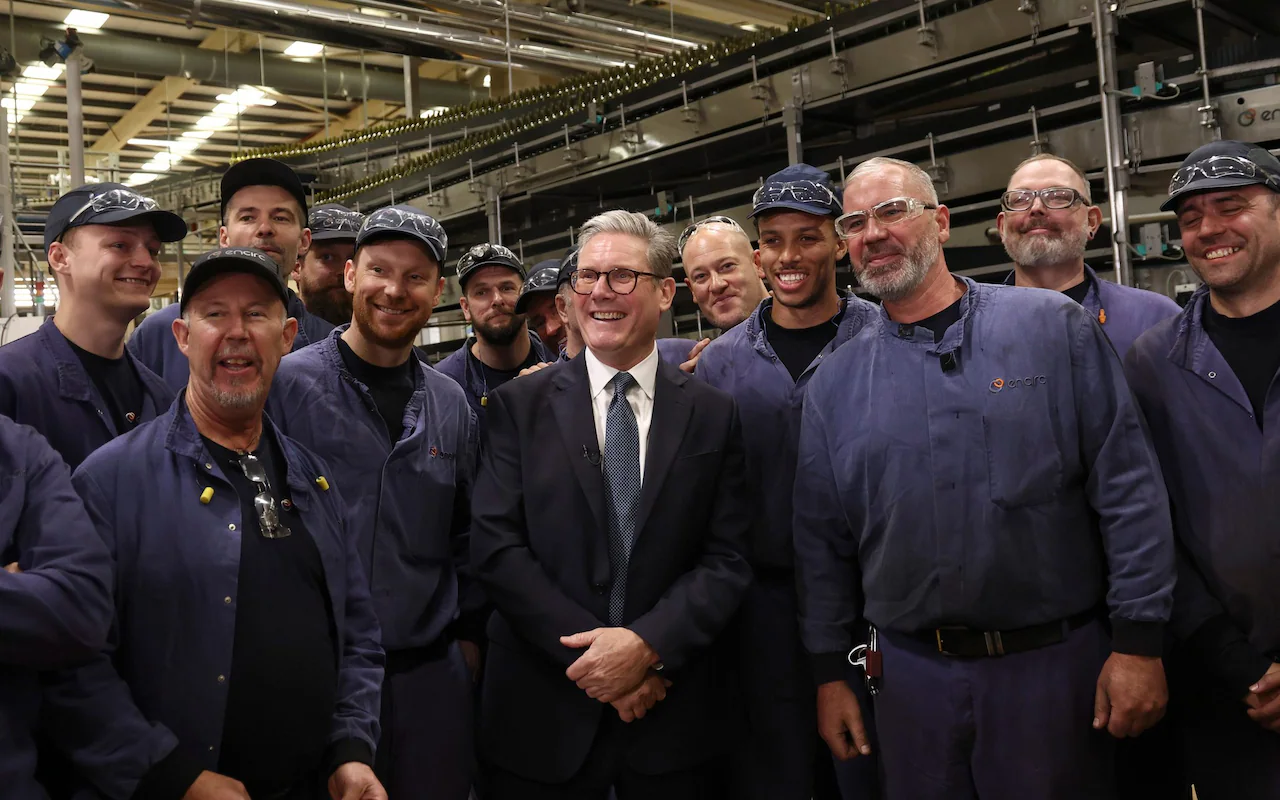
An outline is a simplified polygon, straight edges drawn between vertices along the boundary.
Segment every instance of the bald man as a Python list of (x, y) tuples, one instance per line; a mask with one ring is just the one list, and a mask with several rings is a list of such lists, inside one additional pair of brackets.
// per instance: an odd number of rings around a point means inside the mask
[(757, 253), (752, 246), (750, 237), (736, 222), (727, 217), (715, 216), (689, 226), (681, 237), (680, 246), (687, 284), (702, 314), (718, 329), (727, 330), (746, 320), (768, 293), (763, 281)]

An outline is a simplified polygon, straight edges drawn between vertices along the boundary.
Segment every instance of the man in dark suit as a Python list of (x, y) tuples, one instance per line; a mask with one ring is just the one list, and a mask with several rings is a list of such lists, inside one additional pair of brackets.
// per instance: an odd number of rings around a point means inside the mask
[(734, 711), (721, 681), (719, 638), (752, 579), (744, 553), (750, 513), (745, 498), (744, 453), (733, 399), (658, 360), (655, 338), (659, 317), (671, 304), (675, 288), (670, 272), (675, 248), (670, 236), (640, 214), (613, 210), (596, 216), (581, 229), (579, 263), (570, 280), (579, 300), (574, 306), (587, 348), (579, 357), (501, 387), (488, 404), (489, 438), (473, 499), (472, 554), (476, 572), (495, 607), (481, 701), (480, 746), (485, 765), (486, 800), (606, 797), (612, 787), (620, 800), (720, 797), (718, 760), (732, 739)]

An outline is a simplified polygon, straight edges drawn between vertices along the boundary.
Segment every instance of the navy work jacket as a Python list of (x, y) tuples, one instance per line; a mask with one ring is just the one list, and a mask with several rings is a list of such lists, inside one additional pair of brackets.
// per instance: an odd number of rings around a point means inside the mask
[[(488, 386), (482, 363), (472, 354), (472, 347), (476, 340), (472, 337), (467, 339), (463, 346), (436, 364), (435, 369), (451, 378), (463, 388), (469, 404), (476, 415), (481, 439), (483, 440), (485, 429), (485, 415), (484, 408), (491, 390)], [(551, 353), (536, 334), (531, 329), (528, 333), (533, 353), (539, 362), (552, 362), (558, 359)]]

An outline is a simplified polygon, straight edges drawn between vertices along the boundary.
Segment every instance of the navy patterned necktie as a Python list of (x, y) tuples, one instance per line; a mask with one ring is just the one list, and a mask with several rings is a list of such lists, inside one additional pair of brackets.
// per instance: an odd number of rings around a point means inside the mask
[(637, 382), (628, 372), (618, 372), (612, 381), (613, 395), (606, 417), (603, 474), (607, 497), (609, 554), (613, 577), (609, 599), (609, 624), (620, 627), (623, 620), (629, 559), (635, 536), (641, 490), (641, 475), (639, 457), (638, 425), (632, 408), (626, 397), (627, 390)]

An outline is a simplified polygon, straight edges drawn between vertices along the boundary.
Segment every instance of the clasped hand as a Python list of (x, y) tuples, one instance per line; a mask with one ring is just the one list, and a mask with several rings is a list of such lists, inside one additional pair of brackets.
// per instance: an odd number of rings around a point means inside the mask
[(588, 648), (566, 671), (566, 676), (593, 699), (614, 705), (624, 723), (642, 718), (648, 710), (665, 698), (667, 689), (671, 684), (651, 669), (658, 663), (658, 655), (641, 637), (628, 629), (620, 628), (600, 628), (563, 637), (559, 641), (568, 648)]

